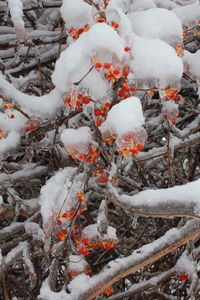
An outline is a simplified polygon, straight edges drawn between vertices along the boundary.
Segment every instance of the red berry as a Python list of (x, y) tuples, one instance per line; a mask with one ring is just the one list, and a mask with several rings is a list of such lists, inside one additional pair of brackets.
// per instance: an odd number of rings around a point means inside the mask
[(102, 64), (98, 62), (95, 64), (95, 68), (98, 70), (100, 70), (102, 68)]
[(105, 184), (108, 182), (108, 177), (106, 176), (107, 177), (101, 176), (99, 179), (100, 183)]
[(179, 279), (181, 281), (187, 281), (189, 278), (188, 274), (180, 274)]
[(124, 49), (125, 52), (129, 52), (130, 51), (130, 47), (126, 46)]
[(97, 116), (101, 115), (101, 111), (99, 109), (95, 109), (94, 112), (95, 116)]
[(102, 122), (102, 120), (97, 120), (97, 125), (98, 127), (101, 126)]
[(89, 97), (85, 97), (82, 99), (82, 103), (85, 104), (89, 104), (91, 99)]
[(110, 69), (111, 65), (109, 63), (105, 63), (104, 66), (105, 69)]

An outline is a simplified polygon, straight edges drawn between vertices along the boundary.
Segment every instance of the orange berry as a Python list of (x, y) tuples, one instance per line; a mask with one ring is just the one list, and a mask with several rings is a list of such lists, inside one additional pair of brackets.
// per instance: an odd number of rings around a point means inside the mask
[(56, 225), (61, 226), (62, 224), (62, 223), (59, 219), (56, 221)]
[(104, 294), (108, 296), (111, 295), (112, 295), (113, 291), (112, 287), (107, 288), (104, 292)]
[(64, 241), (65, 239), (65, 235), (61, 232), (60, 232), (56, 234), (57, 238), (61, 241)]

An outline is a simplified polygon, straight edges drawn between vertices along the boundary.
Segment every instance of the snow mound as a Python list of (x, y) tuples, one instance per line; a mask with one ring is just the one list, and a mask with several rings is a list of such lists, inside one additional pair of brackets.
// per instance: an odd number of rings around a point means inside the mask
[(108, 114), (106, 121), (102, 124), (100, 128), (101, 132), (104, 132), (108, 130), (108, 131), (113, 132), (119, 136), (120, 136), (134, 130), (134, 129), (138, 129), (142, 127), (144, 124), (145, 119), (143, 115), (142, 106), (139, 98), (135, 97), (131, 97), (125, 100), (124, 100), (112, 107)]
[(133, 58), (130, 64), (131, 68), (133, 71), (135, 80), (138, 81), (138, 85), (140, 85), (139, 81), (144, 81), (148, 82), (147, 86), (152, 88), (156, 86), (156, 87), (165, 88), (175, 83), (180, 81), (182, 76), (183, 70), (183, 63), (181, 58), (177, 56), (176, 52), (171, 46), (164, 42), (159, 40), (153, 39), (143, 39), (133, 35), (131, 50), (131, 54)]

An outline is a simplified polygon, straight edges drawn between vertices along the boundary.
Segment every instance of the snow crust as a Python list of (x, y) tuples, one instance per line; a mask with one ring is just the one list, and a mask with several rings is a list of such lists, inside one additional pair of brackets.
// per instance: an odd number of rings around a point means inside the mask
[(131, 97), (129, 98), (124, 100), (112, 107), (110, 111), (108, 112), (107, 119), (102, 124), (100, 128), (100, 130), (102, 133), (108, 130), (120, 136), (129, 132), (132, 132), (133, 130), (141, 128), (144, 124), (145, 119), (143, 115), (142, 106), (139, 98), (135, 97)]

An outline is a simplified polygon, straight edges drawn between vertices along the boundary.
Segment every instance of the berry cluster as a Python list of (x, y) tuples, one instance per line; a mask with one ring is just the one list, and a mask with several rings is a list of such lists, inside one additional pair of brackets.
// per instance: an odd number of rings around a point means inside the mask
[(144, 145), (147, 138), (147, 134), (145, 130), (144, 129), (140, 129), (140, 130), (135, 132), (131, 132), (127, 134), (120, 137), (118, 137), (117, 142), (116, 142), (119, 153), (120, 156), (124, 156), (133, 157), (137, 155), (138, 155), (138, 153), (144, 149)]
[(79, 238), (81, 239), (76, 239), (75, 241), (77, 245), (77, 251), (81, 254), (85, 255), (89, 255), (90, 251), (93, 250), (97, 250), (98, 248), (102, 248), (106, 250), (109, 250), (116, 247), (118, 243), (117, 240), (110, 239), (106, 239), (100, 240), (102, 239), (98, 237), (91, 239), (90, 240), (87, 236), (83, 236)]
[(184, 49), (184, 45), (178, 44), (177, 44), (175, 48), (176, 54), (180, 57), (184, 56), (183, 55)]
[(112, 295), (113, 291), (113, 289), (114, 288), (110, 287), (108, 288), (104, 291), (104, 293), (107, 297), (108, 296)]
[(68, 108), (76, 109), (78, 110), (82, 110), (82, 105), (85, 104), (85, 105), (89, 104), (92, 100), (89, 96), (85, 96), (81, 93), (79, 93), (72, 95), (69, 93), (68, 93), (63, 100), (64, 105)]
[(39, 125), (40, 123), (40, 119), (39, 117), (35, 118), (34, 117), (27, 120), (29, 121), (26, 122), (24, 130), (27, 132), (31, 131), (35, 131)]
[(104, 167), (103, 165), (99, 165), (98, 169), (93, 175), (93, 177), (98, 178), (99, 182), (103, 184), (106, 184), (108, 181), (108, 176), (107, 172), (104, 171)]
[[(59, 241), (64, 241), (68, 233), (68, 230), (66, 228), (66, 221), (69, 222), (72, 220), (75, 214), (75, 210), (76, 209), (72, 208), (67, 212), (61, 212), (56, 222), (56, 225), (64, 228), (58, 229), (60, 230), (56, 233), (56, 237), (57, 237)], [(80, 208), (77, 213), (77, 217), (81, 217), (80, 216), (83, 212), (82, 208), (81, 210)], [(74, 233), (75, 234), (72, 229), (71, 233), (73, 237)], [(77, 232), (80, 232), (80, 228), (79, 231), (77, 228)]]
[(127, 76), (129, 72), (129, 69), (127, 65), (125, 65), (121, 66), (121, 64), (107, 63), (109, 62), (103, 63), (100, 61), (95, 57), (93, 57), (93, 61), (95, 69), (98, 71), (102, 71), (104, 72), (104, 76), (107, 80), (112, 82), (113, 83), (114, 83), (120, 79), (125, 79)]
[(119, 88), (117, 93), (119, 97), (122, 97), (120, 98), (125, 99), (129, 97), (133, 96), (134, 93), (136, 89), (134, 88), (136, 87), (129, 87), (127, 83), (127, 81), (124, 81), (121, 87)]
[(7, 103), (3, 103), (2, 107), (4, 110), (8, 110), (13, 109), (13, 107), (12, 103), (8, 102)]
[(147, 134), (145, 130), (146, 129), (141, 128), (141, 129), (134, 132), (130, 132), (122, 136), (116, 136), (116, 134), (109, 131), (104, 132), (102, 135), (103, 140), (108, 144), (111, 146), (116, 139), (116, 143), (118, 151), (120, 156), (124, 156), (133, 157), (137, 155), (138, 153), (144, 149), (144, 144), (147, 138)]
[(110, 109), (110, 104), (109, 102), (105, 102), (102, 106), (98, 106), (98, 108), (96, 104), (96, 108), (94, 110), (94, 114), (96, 118), (96, 124), (97, 126), (101, 126), (102, 122), (106, 117), (108, 112)]
[(79, 37), (83, 32), (87, 32), (89, 29), (89, 25), (86, 23), (84, 26), (76, 29), (73, 27), (72, 27), (66, 32), (74, 39), (72, 40), (77, 40)]
[(81, 147), (78, 147), (75, 148), (68, 146), (66, 150), (67, 154), (71, 156), (74, 160), (76, 159), (80, 161), (84, 161), (86, 163), (93, 163), (97, 162), (97, 159), (100, 153), (101, 152), (97, 151), (97, 147), (96, 143), (94, 143), (92, 144), (86, 145), (87, 151), (87, 153), (83, 153), (79, 152), (81, 151)]
[(162, 113), (163, 113), (163, 117), (165, 121), (170, 122), (171, 122), (174, 126), (179, 115), (178, 108), (171, 109), (165, 108), (163, 108)]
[(171, 87), (165, 90), (165, 92), (164, 99), (167, 100), (173, 100), (175, 102), (180, 102), (182, 98), (179, 94), (178, 96), (179, 90), (180, 89)]

